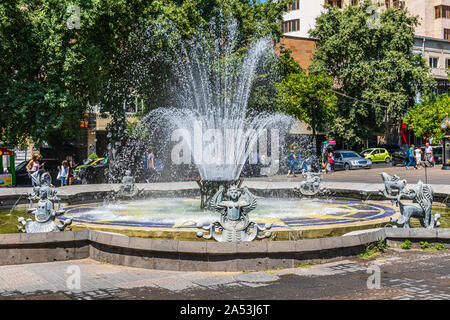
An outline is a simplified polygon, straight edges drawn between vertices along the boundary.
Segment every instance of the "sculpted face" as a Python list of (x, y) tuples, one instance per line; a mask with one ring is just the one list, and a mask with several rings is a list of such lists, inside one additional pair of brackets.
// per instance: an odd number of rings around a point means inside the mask
[(236, 188), (231, 188), (227, 191), (227, 195), (233, 200), (238, 200), (240, 198), (241, 194), (241, 192)]

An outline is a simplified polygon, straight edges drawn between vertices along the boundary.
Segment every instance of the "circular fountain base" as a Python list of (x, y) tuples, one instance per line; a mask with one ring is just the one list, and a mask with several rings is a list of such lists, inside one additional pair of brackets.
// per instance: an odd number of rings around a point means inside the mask
[[(72, 218), (73, 230), (87, 229), (120, 233), (128, 236), (163, 239), (197, 241), (206, 241), (196, 236), (198, 222), (206, 224), (219, 220), (219, 214), (199, 209), (200, 200), (183, 198), (173, 199), (161, 198), (143, 201), (125, 202), (111, 205), (87, 204), (73, 206), (66, 208), (66, 213), (58, 219)], [(258, 199), (258, 206), (250, 215), (250, 219), (262, 226), (266, 223), (273, 224), (271, 240), (293, 240), (337, 236), (356, 230), (374, 228), (383, 226), (389, 222), (391, 217), (397, 215), (396, 210), (387, 202), (372, 202), (368, 203), (333, 200), (318, 200), (274, 199)]]

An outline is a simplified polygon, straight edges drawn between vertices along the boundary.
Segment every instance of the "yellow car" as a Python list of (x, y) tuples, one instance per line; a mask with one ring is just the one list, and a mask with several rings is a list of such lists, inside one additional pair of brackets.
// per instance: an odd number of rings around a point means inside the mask
[(369, 159), (373, 162), (384, 162), (389, 163), (392, 161), (392, 157), (386, 149), (382, 148), (370, 148), (361, 152), (361, 155), (367, 159)]

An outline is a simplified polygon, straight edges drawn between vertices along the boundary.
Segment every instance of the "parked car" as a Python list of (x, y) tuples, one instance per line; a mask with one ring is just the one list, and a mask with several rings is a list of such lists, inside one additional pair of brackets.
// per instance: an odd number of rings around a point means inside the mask
[(105, 182), (105, 171), (107, 167), (108, 158), (98, 158), (87, 164), (80, 165), (75, 168), (75, 179), (76, 183), (87, 184), (97, 184)]
[(385, 148), (370, 148), (361, 152), (361, 155), (367, 159), (369, 159), (373, 162), (383, 162), (390, 163), (392, 159), (392, 158), (389, 153)]
[(409, 160), (409, 151), (407, 150), (400, 150), (393, 152), (391, 155), (392, 159), (391, 160), (392, 166), (403, 165), (401, 166), (406, 166)]
[(334, 164), (335, 170), (348, 170), (361, 168), (370, 169), (372, 165), (372, 161), (363, 157), (355, 151), (349, 150), (338, 150), (334, 152)]
[(383, 145), (378, 145), (376, 148), (386, 149), (391, 156), (393, 152), (400, 151), (402, 150), (402, 149), (400, 145), (396, 144), (381, 144)]
[[(29, 160), (28, 161), (24, 161), (19, 164), (15, 169), (16, 173), (16, 186), (31, 186), (32, 184), (31, 179), (26, 169), (26, 165), (28, 164)], [(49, 172), (51, 176), (53, 185), (58, 185), (59, 181), (56, 179), (59, 171), (57, 167), (61, 164), (61, 161), (54, 159), (44, 159), (46, 158), (40, 160), (40, 163), (44, 163), (43, 169)]]

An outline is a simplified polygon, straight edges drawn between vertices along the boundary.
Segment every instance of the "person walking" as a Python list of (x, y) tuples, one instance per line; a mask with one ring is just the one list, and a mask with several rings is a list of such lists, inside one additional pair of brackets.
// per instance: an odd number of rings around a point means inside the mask
[(414, 156), (414, 145), (412, 144), (409, 149), (408, 152), (408, 159), (409, 161), (406, 166), (406, 170), (408, 170), (412, 162), (413, 165), (415, 170), (416, 168), (417, 170), (416, 163)]
[(66, 158), (68, 165), (68, 185), (72, 185), (73, 180), (74, 176), (74, 171), (77, 164), (74, 164), (72, 156), (67, 156)]
[(289, 168), (288, 172), (287, 177), (289, 177), (291, 172), (292, 172), (293, 176), (296, 177), (295, 172), (294, 163), (295, 165), (296, 157), (295, 152), (293, 148), (290, 152), (289, 157), (288, 155)]
[(41, 170), (43, 171), (42, 167), (46, 164), (45, 163), (44, 161), (41, 165), (40, 160), (40, 156), (38, 155), (33, 155), (32, 159), (30, 160), (26, 166), (26, 169), (30, 178), (31, 178), (33, 187), (36, 186), (38, 177), (36, 176), (41, 174), (37, 174), (35, 173)]
[(63, 160), (62, 163), (61, 167), (58, 166), (60, 181), (61, 179), (61, 187), (68, 184), (69, 172), (69, 165), (67, 160)]
[(303, 173), (310, 171), (310, 161), (308, 156), (306, 156), (306, 157), (303, 161), (301, 165), (302, 170), (302, 174)]
[(414, 150), (416, 162), (416, 168), (419, 169), (421, 168), (421, 157), (423, 153), (420, 147), (418, 145), (417, 148)]
[(334, 160), (331, 152), (330, 152), (328, 157), (328, 161), (329, 169), (330, 173), (334, 171)]
[(429, 162), (432, 167), (434, 167), (435, 163), (434, 162), (434, 158), (433, 149), (427, 141), (425, 149), (425, 160)]
[(324, 170), (327, 175), (328, 172), (328, 162), (329, 154), (328, 149), (325, 149), (323, 159), (323, 164)]

